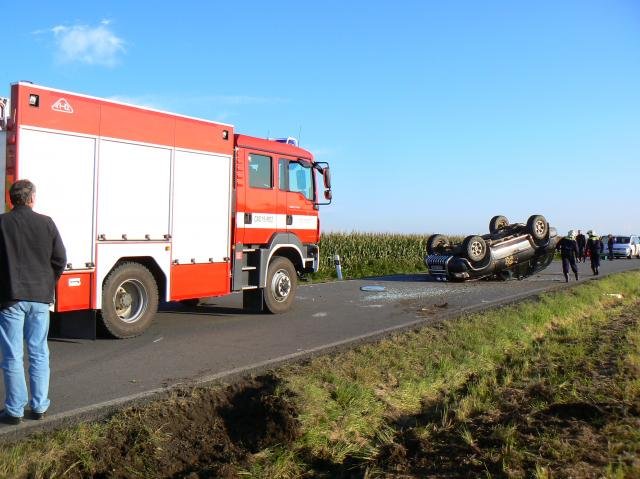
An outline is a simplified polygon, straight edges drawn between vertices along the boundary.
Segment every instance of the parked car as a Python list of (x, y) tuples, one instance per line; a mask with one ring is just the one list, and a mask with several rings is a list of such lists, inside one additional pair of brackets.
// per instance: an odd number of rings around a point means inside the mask
[(439, 234), (431, 235), (427, 240), (427, 254), (424, 259), (431, 275), (439, 280), (463, 280), (491, 277), (506, 279), (513, 277), (521, 278), (530, 275), (547, 267), (554, 258), (555, 248), (559, 240), (556, 230), (550, 226), (543, 215), (532, 215), (526, 223), (509, 224), (508, 218), (499, 215), (492, 218), (489, 224), (489, 234), (468, 236), (460, 243), (451, 243), (446, 236)]
[[(613, 236), (614, 243), (613, 244), (613, 256), (619, 258), (625, 257), (630, 259), (634, 257), (640, 258), (640, 236), (636, 235), (624, 236)], [(604, 245), (604, 250), (602, 254), (603, 257), (608, 257), (608, 234), (600, 238)]]

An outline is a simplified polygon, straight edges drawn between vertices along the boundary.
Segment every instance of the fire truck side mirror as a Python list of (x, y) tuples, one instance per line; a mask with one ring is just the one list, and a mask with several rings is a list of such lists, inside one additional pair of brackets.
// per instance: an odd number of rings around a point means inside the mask
[(322, 174), (325, 189), (324, 193), (324, 197), (329, 203), (315, 203), (316, 210), (319, 206), (331, 204), (332, 197), (331, 184), (331, 176), (330, 171), (329, 164), (325, 162), (314, 162), (313, 166), (318, 172)]
[(322, 170), (324, 183), (325, 187), (329, 190), (331, 189), (331, 176), (329, 167), (327, 166)]
[(8, 100), (9, 99), (0, 97), (0, 131), (8, 129), (7, 127), (8, 107)]

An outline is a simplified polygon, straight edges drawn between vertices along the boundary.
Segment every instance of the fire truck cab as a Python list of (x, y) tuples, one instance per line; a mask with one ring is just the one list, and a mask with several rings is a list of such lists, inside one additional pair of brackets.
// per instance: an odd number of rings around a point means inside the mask
[(0, 166), (6, 175), (3, 187), (7, 211), (10, 207), (7, 188), (16, 180), (26, 178), (34, 182), (37, 192), (35, 210), (54, 218), (67, 249), (68, 265), (57, 286), (54, 311), (84, 322), (86, 316), (99, 319), (113, 336), (123, 339), (141, 334), (153, 321), (159, 302), (190, 301), (242, 291), (244, 307), (275, 313), (287, 311), (293, 303), (298, 276), (317, 271), (319, 258), (318, 244), (320, 232), (319, 205), (331, 203), (331, 183), (328, 163), (315, 162), (312, 154), (294, 144), (235, 134), (233, 126), (20, 82), (12, 85), (10, 100), (0, 100)]

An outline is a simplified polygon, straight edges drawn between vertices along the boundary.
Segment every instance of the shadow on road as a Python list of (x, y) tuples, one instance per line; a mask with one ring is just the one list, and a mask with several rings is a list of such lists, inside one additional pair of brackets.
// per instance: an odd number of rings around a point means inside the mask
[(190, 305), (173, 302), (160, 304), (158, 311), (160, 313), (165, 312), (169, 312), (173, 314), (220, 316), (236, 315), (241, 314), (262, 314), (262, 312), (246, 310), (240, 307), (236, 308), (224, 306), (218, 306), (214, 304), (208, 304), (204, 302), (197, 305)]

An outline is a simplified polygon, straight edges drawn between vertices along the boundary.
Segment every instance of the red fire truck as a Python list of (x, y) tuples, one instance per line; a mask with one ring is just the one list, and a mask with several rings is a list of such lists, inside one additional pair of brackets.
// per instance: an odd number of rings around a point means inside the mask
[(329, 164), (315, 161), (312, 154), (294, 144), (290, 138), (281, 141), (262, 139), (235, 133), (229, 125), (39, 86), (24, 81), (12, 85), (10, 99), (0, 99), (0, 165), (6, 173), (2, 192), (8, 209), (7, 188), (17, 179), (28, 178), (36, 184), (35, 210), (54, 218), (67, 249), (68, 265), (56, 288), (55, 312), (69, 314), (81, 322), (86, 314), (99, 319), (114, 337), (125, 338), (139, 335), (151, 324), (160, 302), (180, 301), (189, 302), (242, 290), (244, 307), (275, 313), (287, 311), (293, 302), (299, 275), (317, 271), (319, 259), (318, 241), (320, 236), (319, 205), (331, 203)]

